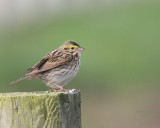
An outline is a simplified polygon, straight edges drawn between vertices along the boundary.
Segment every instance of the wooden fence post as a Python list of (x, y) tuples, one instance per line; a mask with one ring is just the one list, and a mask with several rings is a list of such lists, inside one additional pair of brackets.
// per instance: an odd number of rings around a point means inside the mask
[(0, 128), (81, 128), (81, 105), (80, 92), (81, 91), (73, 90), (69, 92), (26, 92), (4, 93), (0, 93)]

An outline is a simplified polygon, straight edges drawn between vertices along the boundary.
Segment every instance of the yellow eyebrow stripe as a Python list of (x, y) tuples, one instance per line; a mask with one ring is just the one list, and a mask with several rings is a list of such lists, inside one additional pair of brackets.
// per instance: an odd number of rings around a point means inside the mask
[(75, 45), (71, 45), (71, 47), (77, 48), (79, 47)]

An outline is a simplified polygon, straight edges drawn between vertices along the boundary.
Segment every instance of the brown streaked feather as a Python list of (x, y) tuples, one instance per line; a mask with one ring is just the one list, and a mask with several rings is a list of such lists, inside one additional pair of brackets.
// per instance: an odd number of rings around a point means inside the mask
[(55, 51), (48, 53), (45, 57), (45, 58), (35, 65), (29, 69), (30, 73), (29, 71), (28, 75), (32, 75), (42, 72), (58, 67), (67, 63), (73, 59), (71, 58), (73, 58), (71, 54), (63, 53), (65, 52), (55, 50)]
[(73, 59), (72, 55), (70, 54), (65, 53), (59, 50), (55, 50), (55, 51), (50, 52), (39, 62), (27, 70), (29, 73), (28, 72), (25, 76), (21, 77), (18, 79), (10, 83), (13, 84), (27, 78), (35, 76), (38, 72), (39, 73), (50, 70), (51, 69), (61, 66), (69, 62)]
[(41, 61), (37, 63), (26, 71), (31, 72), (34, 70), (40, 69), (47, 61), (51, 56), (52, 58), (52, 53), (53, 53), (57, 50), (50, 52), (45, 55)]
[(43, 59), (39, 62), (27, 70), (29, 72), (31, 72), (37, 68), (39, 68), (45, 64), (48, 59), (49, 58), (45, 58)]
[(14, 81), (10, 82), (10, 84), (13, 84), (18, 82), (29, 77), (27, 74), (26, 75), (21, 77), (18, 79)]

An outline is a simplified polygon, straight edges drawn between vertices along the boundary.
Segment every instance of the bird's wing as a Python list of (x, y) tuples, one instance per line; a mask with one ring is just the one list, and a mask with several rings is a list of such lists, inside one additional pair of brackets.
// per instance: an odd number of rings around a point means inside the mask
[(30, 68), (28, 70), (30, 75), (42, 72), (58, 67), (63, 65), (71, 61), (73, 57), (71, 56), (73, 55), (69, 54), (63, 52), (59, 50), (54, 50), (56, 51), (49, 52), (45, 57), (44, 55), (44, 59), (43, 59), (39, 62)]

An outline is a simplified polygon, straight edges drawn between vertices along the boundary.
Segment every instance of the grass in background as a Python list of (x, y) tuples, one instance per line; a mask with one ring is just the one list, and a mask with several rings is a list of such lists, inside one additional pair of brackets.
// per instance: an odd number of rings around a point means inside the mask
[[(22, 31), (16, 32), (1, 38), (1, 45), (0, 49), (2, 58), (1, 65), (1, 72), (0, 74), (1, 78), (0, 83), (2, 92), (9, 90), (29, 91), (32, 90), (42, 90), (46, 89), (42, 83), (39, 87), (40, 82), (37, 80), (31, 81), (24, 81), (14, 86), (9, 85), (9, 82), (21, 76), (25, 70), (40, 60), (45, 53), (54, 49), (67, 40), (74, 40), (87, 49), (82, 54), (82, 63), (80, 71), (78, 75), (70, 84), (67, 88), (92, 89), (105, 89), (112, 91), (117, 88), (122, 90), (135, 88), (136, 86), (144, 88), (145, 83), (152, 82), (154, 83), (153, 88), (157, 88), (156, 83), (160, 80), (158, 79), (160, 71), (159, 69), (160, 61), (159, 57), (160, 55), (160, 35), (159, 37), (160, 29), (160, 14), (160, 4), (133, 4), (131, 5), (102, 8), (96, 8), (85, 11), (75, 13), (73, 12), (62, 14), (58, 16), (54, 16), (52, 20), (42, 25), (35, 24), (28, 26)], [(22, 83), (24, 87), (20, 87)], [(150, 89), (150, 84), (147, 85)]]
[(79, 72), (77, 76), (66, 88), (74, 88), (82, 90), (82, 125), (86, 128), (104, 128), (108, 127), (121, 128), (156, 128), (160, 126), (159, 121), (159, 98), (160, 56), (160, 8), (160, 4), (155, 4), (151, 2), (148, 4), (136, 3), (134, 4), (110, 6), (85, 10), (78, 12), (67, 12), (53, 17), (53, 19), (48, 21), (43, 25), (39, 23), (26, 26), (7, 35), (1, 34), (0, 43), (0, 56), (1, 60), (0, 67), (0, 92), (19, 91), (35, 91), (46, 90), (48, 89), (43, 83), (38, 80), (26, 81), (20, 82), (15, 85), (9, 85), (9, 82), (18, 78), (25, 72), (25, 70), (40, 60), (44, 54), (56, 48), (66, 40), (74, 40), (87, 49), (82, 54), (82, 64)]

